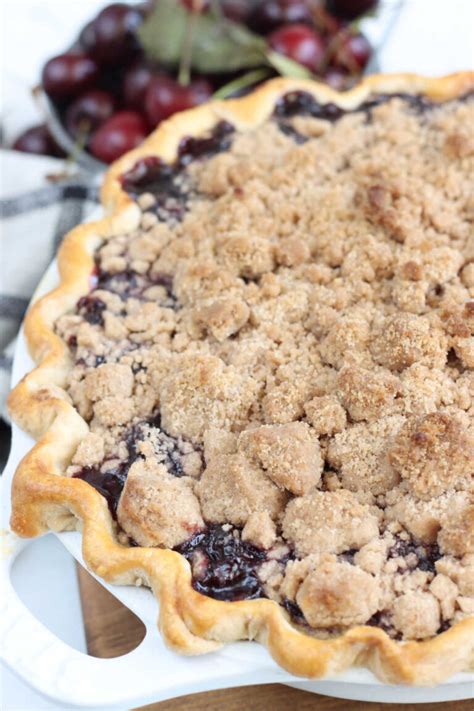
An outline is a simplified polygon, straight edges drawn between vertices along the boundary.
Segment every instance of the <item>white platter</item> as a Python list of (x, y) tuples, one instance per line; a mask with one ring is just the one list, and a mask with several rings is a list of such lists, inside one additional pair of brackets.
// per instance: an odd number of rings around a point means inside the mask
[[(0, 588), (2, 592), (0, 606), (0, 658), (26, 682), (48, 697), (62, 704), (101, 708), (121, 706), (127, 708), (192, 693), (214, 689), (265, 683), (284, 683), (307, 691), (346, 699), (379, 702), (415, 703), (450, 701), (471, 698), (474, 690), (474, 674), (461, 673), (436, 687), (393, 686), (381, 683), (367, 669), (352, 669), (332, 678), (318, 681), (300, 679), (285, 672), (273, 661), (265, 648), (253, 642), (242, 642), (228, 645), (217, 652), (200, 657), (186, 658), (170, 652), (164, 645), (156, 627), (158, 606), (150, 591), (141, 588), (110, 586), (99, 580), (107, 589), (142, 620), (147, 630), (145, 638), (135, 650), (124, 656), (111, 659), (94, 658), (73, 649), (58, 639), (37, 620), (20, 601), (12, 585), (10, 572), (15, 558), (27, 543), (9, 531), (11, 481), (17, 464), (33, 444), (33, 440), (14, 425), (12, 446), (9, 461), (0, 482), (1, 487)], [(34, 366), (27, 351), (24, 335), (20, 332), (14, 362), (12, 382), (16, 383)], [(56, 534), (69, 552), (83, 565), (80, 533)], [(35, 296), (40, 296), (55, 286), (59, 280), (54, 262), (44, 276)]]

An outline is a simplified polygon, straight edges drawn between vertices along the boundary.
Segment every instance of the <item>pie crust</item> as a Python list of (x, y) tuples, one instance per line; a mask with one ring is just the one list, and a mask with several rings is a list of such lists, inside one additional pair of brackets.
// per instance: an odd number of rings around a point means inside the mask
[(191, 586), (190, 566), (182, 555), (169, 549), (126, 547), (118, 541), (106, 500), (84, 480), (61, 476), (88, 430), (88, 425), (71, 404), (64, 387), (73, 363), (67, 346), (52, 328), (61, 315), (73, 309), (79, 298), (89, 291), (94, 251), (106, 239), (137, 224), (137, 205), (122, 188), (118, 177), (133, 167), (139, 158), (155, 155), (172, 162), (182, 136), (199, 136), (224, 119), (243, 131), (261, 124), (272, 114), (277, 100), (289, 91), (307, 91), (322, 103), (334, 103), (346, 110), (359, 106), (371, 93), (397, 93), (420, 94), (438, 102), (461, 96), (474, 88), (474, 73), (464, 72), (434, 79), (410, 74), (370, 76), (349, 92), (338, 93), (317, 82), (282, 79), (270, 81), (244, 99), (215, 102), (180, 114), (162, 124), (142, 145), (116, 162), (107, 173), (102, 187), (102, 202), (108, 215), (98, 221), (75, 228), (64, 241), (58, 256), (61, 285), (31, 306), (25, 319), (25, 332), (31, 354), (38, 366), (15, 387), (8, 401), (13, 420), (38, 441), (20, 463), (14, 476), (12, 527), (19, 536), (33, 537), (50, 530), (83, 530), (83, 558), (94, 573), (112, 584), (133, 585), (139, 581), (150, 587), (160, 602), (159, 629), (170, 648), (186, 655), (199, 654), (215, 650), (225, 643), (249, 638), (266, 645), (276, 662), (292, 674), (317, 679), (356, 666), (365, 666), (384, 682), (426, 685), (438, 683), (455, 672), (471, 670), (474, 664), (474, 618), (463, 619), (446, 631), (426, 641), (397, 642), (380, 628), (360, 625), (333, 639), (316, 639), (293, 626), (282, 607), (270, 599), (260, 599), (225, 602), (202, 595)]

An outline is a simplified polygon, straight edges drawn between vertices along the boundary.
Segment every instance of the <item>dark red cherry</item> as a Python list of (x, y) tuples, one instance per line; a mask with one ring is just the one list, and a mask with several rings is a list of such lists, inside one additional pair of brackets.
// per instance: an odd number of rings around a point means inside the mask
[(146, 95), (145, 103), (147, 115), (151, 125), (156, 125), (173, 114), (180, 111), (191, 108), (208, 100), (212, 94), (213, 89), (210, 83), (204, 79), (198, 79), (193, 81), (187, 86), (183, 86), (171, 78), (164, 76), (156, 76), (150, 83)]
[(228, 18), (236, 22), (244, 24), (248, 24), (250, 18), (253, 10), (254, 4), (251, 0), (221, 0), (221, 9), (223, 14)]
[(325, 51), (324, 42), (320, 35), (306, 25), (300, 24), (283, 26), (269, 35), (268, 40), (271, 47), (276, 51), (307, 67), (311, 71), (316, 71), (324, 56)]
[(145, 98), (148, 87), (153, 76), (151, 68), (146, 63), (138, 63), (127, 70), (124, 76), (123, 81), (122, 92), (125, 102), (128, 106), (142, 110), (145, 104)]
[(375, 8), (378, 4), (378, 0), (327, 0), (326, 5), (328, 11), (332, 14), (347, 20), (351, 20)]
[(192, 12), (200, 13), (205, 12), (209, 9), (210, 4), (210, 0), (180, 0), (181, 4), (185, 7)]
[(42, 74), (42, 85), (47, 94), (55, 98), (63, 98), (76, 96), (93, 85), (98, 76), (98, 65), (94, 60), (84, 54), (63, 54), (50, 59), (44, 66)]
[(95, 19), (93, 27), (95, 38), (95, 45), (93, 51), (93, 56), (99, 63), (110, 64), (123, 64), (127, 62), (137, 49), (138, 45), (135, 35), (136, 28), (143, 22), (143, 16), (136, 8), (124, 3), (114, 3), (104, 8)]
[(68, 108), (65, 115), (65, 124), (69, 133), (75, 138), (80, 132), (89, 135), (99, 127), (103, 123), (112, 116), (115, 110), (115, 101), (113, 97), (110, 93), (97, 89), (92, 89), (78, 97)]
[(262, 34), (266, 34), (280, 26), (295, 23), (305, 23), (312, 24), (312, 18), (310, 8), (310, 2), (307, 0), (264, 0), (255, 3), (255, 8), (250, 17), (249, 23), (251, 27)]
[(371, 47), (368, 41), (364, 35), (360, 33), (348, 33), (343, 35), (341, 41), (338, 45), (333, 61), (337, 65), (345, 68), (354, 73), (365, 67), (371, 55)]
[(56, 143), (45, 124), (41, 124), (30, 128), (22, 133), (16, 140), (11, 149), (27, 153), (41, 155), (47, 155), (55, 157), (64, 157), (65, 153)]
[(92, 55), (95, 51), (96, 41), (95, 28), (94, 21), (91, 21), (85, 25), (81, 31), (78, 38), (78, 42), (84, 53)]
[(105, 163), (111, 163), (125, 153), (139, 145), (144, 139), (148, 133), (148, 127), (146, 121), (142, 115), (134, 111), (122, 111), (115, 114), (99, 127), (92, 137), (90, 142), (89, 149), (94, 156)]
[(329, 67), (325, 73), (323, 77), (324, 81), (330, 86), (334, 89), (338, 91), (344, 90), (348, 85), (348, 81), (349, 77), (347, 73), (343, 69), (335, 67)]

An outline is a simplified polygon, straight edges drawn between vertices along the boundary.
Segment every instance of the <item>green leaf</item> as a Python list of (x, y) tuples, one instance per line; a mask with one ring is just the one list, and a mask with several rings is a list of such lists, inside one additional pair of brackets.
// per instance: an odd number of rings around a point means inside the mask
[[(224, 18), (219, 19), (212, 12), (198, 14), (195, 18), (192, 37), (191, 65), (197, 72), (208, 73), (225, 73), (268, 64), (265, 57), (267, 47), (264, 39), (248, 30), (244, 26)], [(178, 65), (186, 35), (186, 31), (189, 15), (183, 5), (175, 0), (159, 0), (148, 18), (138, 29), (139, 38), (147, 56), (157, 62), (174, 66)]]
[(307, 68), (293, 60), (283, 55), (272, 50), (268, 50), (266, 53), (266, 59), (278, 72), (282, 76), (307, 79), (313, 76)]
[(272, 69), (263, 67), (264, 68), (255, 69), (250, 71), (220, 87), (213, 95), (213, 99), (224, 99), (231, 96), (237, 92), (252, 86), (269, 77), (272, 73)]

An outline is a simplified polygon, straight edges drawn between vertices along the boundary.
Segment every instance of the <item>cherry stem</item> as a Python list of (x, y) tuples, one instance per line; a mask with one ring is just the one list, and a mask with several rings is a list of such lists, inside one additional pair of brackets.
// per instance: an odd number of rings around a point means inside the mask
[(65, 159), (65, 172), (69, 173), (72, 166), (77, 163), (80, 154), (85, 148), (91, 133), (91, 121), (85, 118), (80, 121), (77, 134), (73, 145), (69, 153)]
[(202, 6), (202, 0), (193, 0), (193, 9), (187, 13), (185, 35), (182, 48), (179, 67), (178, 78), (178, 83), (183, 86), (188, 86), (190, 82), (193, 39), (194, 30), (197, 16)]
[(238, 91), (251, 86), (269, 77), (272, 73), (271, 68), (261, 68), (259, 69), (252, 70), (220, 87), (213, 95), (212, 99), (224, 99)]
[[(326, 70), (339, 49), (343, 46), (344, 41), (351, 36), (351, 31), (352, 33), (357, 26), (355, 22), (341, 28), (330, 40), (327, 46), (326, 51), (318, 68), (318, 72), (322, 73)], [(356, 76), (360, 74), (361, 68), (347, 51), (343, 56), (345, 69), (347, 69), (351, 76)]]
[(344, 25), (337, 33), (332, 36), (327, 45), (326, 50), (318, 66), (318, 73), (324, 73), (327, 69), (336, 53), (341, 46), (344, 40), (348, 35), (348, 28)]
[(264, 55), (267, 61), (280, 75), (288, 77), (308, 79), (313, 77), (312, 72), (304, 66), (284, 55), (268, 48)]

